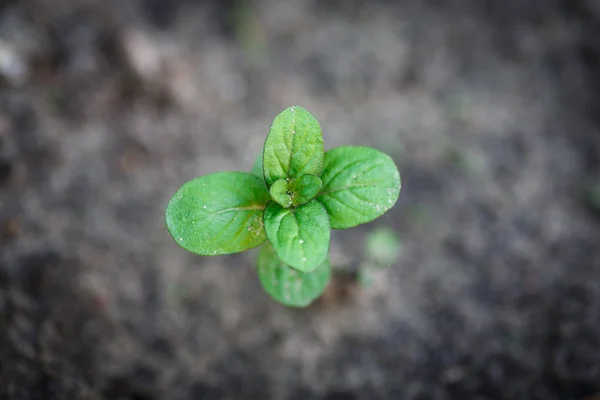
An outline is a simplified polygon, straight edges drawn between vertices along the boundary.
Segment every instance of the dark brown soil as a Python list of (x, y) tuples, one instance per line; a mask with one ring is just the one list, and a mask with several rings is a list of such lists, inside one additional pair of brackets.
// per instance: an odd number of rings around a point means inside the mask
[[(600, 8), (595, 0), (318, 1), (314, 0), (213, 1), (187, 0), (15, 0), (0, 2), (0, 398), (13, 400), (104, 399), (131, 400), (238, 399), (596, 399), (600, 394), (600, 207), (587, 193), (600, 180)], [(379, 225), (393, 228), (403, 240), (398, 263), (367, 290), (339, 278), (322, 299), (306, 310), (287, 309), (271, 301), (261, 288), (253, 270), (254, 252), (218, 257), (197, 257), (177, 247), (163, 227), (164, 205), (180, 184), (196, 176), (222, 170), (249, 170), (274, 116), (291, 104), (302, 104), (322, 122), (327, 148), (345, 144), (374, 146), (395, 157), (404, 183), (397, 207), (374, 223), (332, 234), (332, 261), (354, 265), (361, 257), (365, 234)]]

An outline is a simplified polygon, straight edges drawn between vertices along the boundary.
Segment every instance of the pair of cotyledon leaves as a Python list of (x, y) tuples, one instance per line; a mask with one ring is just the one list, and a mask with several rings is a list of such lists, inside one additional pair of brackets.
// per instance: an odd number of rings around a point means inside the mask
[(393, 160), (387, 155), (369, 147), (340, 147), (324, 152), (322, 132), (318, 122), (305, 108), (294, 106), (286, 109), (275, 118), (264, 145), (261, 168), (253, 173), (237, 172), (219, 172), (197, 178), (185, 183), (175, 194), (167, 206), (166, 219), (168, 230), (179, 245), (192, 252), (202, 255), (231, 254), (259, 246), (268, 240), (269, 244), (260, 251), (258, 266), (259, 277), (267, 292), (282, 303), (290, 305), (306, 305), (321, 293), (329, 280), (330, 270), (327, 259), (331, 229), (344, 229), (368, 222), (382, 215), (396, 203), (400, 189), (400, 175)]

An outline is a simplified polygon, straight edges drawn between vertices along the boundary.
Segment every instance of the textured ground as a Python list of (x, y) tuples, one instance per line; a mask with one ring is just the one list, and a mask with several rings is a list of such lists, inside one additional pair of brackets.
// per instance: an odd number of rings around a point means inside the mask
[[(85, 0), (13, 0), (0, 4), (0, 399), (126, 399), (130, 400), (239, 399), (596, 399), (600, 394), (600, 212), (586, 193), (600, 178), (600, 8), (594, 0), (315, 1)], [(165, 203), (181, 183), (198, 175), (223, 170), (249, 170), (274, 115), (291, 104), (302, 104), (322, 122), (327, 148), (345, 144), (376, 146), (392, 155), (401, 169), (403, 187), (398, 205), (377, 222), (348, 231), (335, 231), (332, 242), (333, 261), (354, 264), (361, 258), (364, 235), (377, 226), (393, 227), (404, 241), (398, 263), (368, 291), (338, 283), (316, 305), (304, 310), (287, 309), (272, 302), (262, 291), (252, 268), (254, 253), (203, 259), (186, 253), (170, 239), (162, 221)]]

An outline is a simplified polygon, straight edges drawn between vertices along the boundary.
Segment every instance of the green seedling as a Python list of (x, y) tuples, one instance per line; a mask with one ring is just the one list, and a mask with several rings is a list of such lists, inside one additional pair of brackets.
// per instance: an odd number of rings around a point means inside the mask
[(252, 173), (240, 172), (219, 172), (199, 177), (184, 184), (172, 197), (166, 208), (166, 225), (172, 237), (183, 248), (196, 254), (207, 256), (236, 253), (263, 245), (258, 257), (258, 277), (264, 289), (273, 299), (287, 306), (306, 307), (322, 294), (330, 280), (331, 272), (328, 256), (331, 229), (345, 229), (369, 222), (384, 214), (396, 203), (401, 187), (400, 175), (394, 162), (388, 155), (369, 147), (342, 146), (325, 152), (320, 124), (308, 111), (299, 106), (292, 106), (283, 111), (275, 118), (265, 141), (262, 156), (252, 169)]
[(378, 270), (389, 268), (395, 263), (399, 255), (401, 248), (400, 241), (397, 235), (393, 230), (386, 228), (378, 228), (367, 235), (365, 243), (365, 255), (363, 260), (358, 269), (357, 276), (358, 282), (364, 287), (368, 287), (372, 285)]
[(585, 187), (586, 196), (586, 200), (589, 206), (592, 210), (596, 211), (600, 211), (600, 183), (590, 183)]
[(378, 267), (383, 268), (389, 268), (395, 263), (399, 255), (401, 248), (400, 241), (396, 233), (392, 230), (388, 228), (378, 228), (368, 234), (365, 242), (366, 258)]

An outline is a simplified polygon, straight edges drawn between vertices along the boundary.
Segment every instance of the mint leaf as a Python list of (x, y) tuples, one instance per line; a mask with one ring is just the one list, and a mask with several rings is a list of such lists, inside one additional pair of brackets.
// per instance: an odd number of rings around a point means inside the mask
[(274, 120), (269, 133), (266, 139), (263, 154), (263, 171), (265, 182), (269, 188), (276, 181), (280, 179), (294, 178), (304, 174), (321, 175), (323, 168), (323, 159), (324, 149), (321, 128), (317, 120), (306, 110), (299, 106), (292, 106), (280, 113)]
[(329, 218), (323, 205), (314, 200), (297, 208), (283, 208), (275, 202), (268, 203), (263, 216), (265, 229), (267, 237), (273, 246), (275, 251), (284, 263), (303, 272), (311, 272), (321, 264), (327, 256), (330, 239), (330, 231)]
[(319, 177), (312, 175), (303, 175), (291, 181), (288, 186), (289, 190), (292, 194), (291, 199), (294, 205), (298, 206), (306, 203), (313, 199), (319, 192), (322, 187), (322, 182)]
[(288, 183), (286, 179), (279, 179), (272, 184), (270, 190), (269, 190), (272, 197), (278, 204), (285, 208), (289, 208), (292, 204), (292, 200), (289, 191), (288, 187)]
[(331, 277), (331, 268), (328, 260), (323, 261), (314, 271), (305, 273), (292, 268), (281, 261), (271, 245), (267, 244), (261, 248), (258, 258), (258, 276), (261, 283), (266, 292), (275, 300), (287, 306), (301, 307), (305, 307), (309, 305), (323, 293)]
[(273, 199), (284, 208), (288, 208), (292, 206), (299, 206), (308, 202), (314, 198), (318, 193), (322, 186), (321, 179), (313, 175), (303, 175), (290, 181), (286, 179), (279, 179), (272, 184), (269, 191)]
[(186, 183), (177, 191), (168, 204), (166, 211), (166, 225), (174, 240), (183, 248), (197, 254), (208, 255), (231, 254), (255, 247), (263, 243), (266, 239), (262, 221), (263, 210), (270, 197), (261, 179), (249, 173), (239, 172), (219, 172), (194, 179)]
[(318, 199), (325, 207), (330, 217), (332, 229), (341, 229), (348, 228), (371, 221), (388, 211), (396, 202), (399, 194), (401, 185), (399, 172), (393, 160), (387, 155), (375, 149), (364, 147), (345, 146), (332, 149), (325, 153), (324, 162), (324, 171), (321, 177), (324, 186)]

